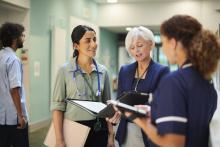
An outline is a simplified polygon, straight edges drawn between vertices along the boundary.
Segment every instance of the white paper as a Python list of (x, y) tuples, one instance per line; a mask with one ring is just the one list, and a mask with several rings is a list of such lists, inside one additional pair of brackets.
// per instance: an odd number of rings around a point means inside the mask
[(74, 100), (72, 101), (77, 104), (78, 104), (78, 105), (83, 107), (93, 112), (98, 113), (107, 106), (107, 105), (101, 102), (86, 101)]

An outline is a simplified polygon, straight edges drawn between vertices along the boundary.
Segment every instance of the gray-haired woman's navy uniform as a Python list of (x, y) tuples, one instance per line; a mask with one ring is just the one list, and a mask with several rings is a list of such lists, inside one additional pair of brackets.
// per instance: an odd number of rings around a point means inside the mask
[[(148, 71), (146, 75), (145, 79), (140, 80), (139, 85), (138, 83), (137, 90), (138, 92), (151, 93), (155, 92), (155, 90), (158, 86), (158, 84), (164, 76), (165, 75), (168, 73), (169, 73), (169, 68), (166, 66), (161, 65), (151, 60), (149, 66)], [(123, 92), (130, 91), (134, 90), (136, 88), (134, 88), (136, 84), (135, 74), (138, 64), (139, 63), (135, 62), (134, 63), (127, 65), (122, 66), (119, 73), (118, 88), (118, 96), (120, 96)], [(128, 120), (121, 118), (116, 135), (116, 139), (118, 142), (120, 147), (121, 146), (125, 143), (126, 136), (128, 129)], [(148, 147), (149, 145), (148, 140), (144, 134), (140, 134), (140, 135), (143, 139), (145, 147)]]
[(209, 124), (211, 120), (216, 109), (217, 103), (217, 94), (212, 82), (204, 79), (202, 75), (190, 64), (185, 64), (183, 67), (176, 71), (167, 75), (165, 78), (163, 78), (158, 88), (155, 93), (151, 108), (152, 112), (152, 120), (157, 128), (160, 135), (168, 134), (168, 133), (184, 135), (186, 136), (185, 147), (208, 147), (209, 131)]

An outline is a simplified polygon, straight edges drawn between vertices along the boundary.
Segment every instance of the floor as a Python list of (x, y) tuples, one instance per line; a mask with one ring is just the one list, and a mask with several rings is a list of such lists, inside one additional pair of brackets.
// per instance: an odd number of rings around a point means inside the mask
[(49, 124), (48, 126), (46, 126), (34, 132), (30, 133), (29, 139), (30, 147), (45, 147), (47, 146), (43, 145), (43, 142), (46, 136), (47, 132), (49, 128)]

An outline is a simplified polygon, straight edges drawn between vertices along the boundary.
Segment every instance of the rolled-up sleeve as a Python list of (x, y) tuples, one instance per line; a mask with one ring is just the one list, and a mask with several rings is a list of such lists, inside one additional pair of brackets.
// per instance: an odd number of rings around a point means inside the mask
[(65, 75), (64, 71), (65, 71), (64, 67), (61, 67), (58, 71), (56, 78), (53, 92), (53, 96), (51, 100), (51, 110), (56, 110), (65, 111), (66, 109), (66, 105), (65, 101), (66, 95), (66, 88), (65, 79)]

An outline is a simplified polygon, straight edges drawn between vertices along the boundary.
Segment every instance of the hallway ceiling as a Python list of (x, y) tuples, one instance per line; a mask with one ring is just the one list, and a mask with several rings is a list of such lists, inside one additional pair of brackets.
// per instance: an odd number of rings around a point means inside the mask
[[(118, 0), (118, 3), (132, 3), (147, 2), (153, 2), (157, 1), (160, 2), (175, 1), (182, 1), (180, 0)], [(103, 4), (107, 3), (107, 0), (92, 0), (98, 3)], [(198, 1), (213, 1), (211, 0), (195, 0)], [(183, 1), (185, 0), (181, 0)]]
[[(101, 27), (115, 33), (122, 34), (129, 32), (128, 31), (127, 32), (125, 28), (128, 27), (135, 27), (133, 26), (123, 26), (125, 27), (119, 26), (121, 27)], [(159, 33), (159, 26), (144, 26), (146, 27), (153, 31), (155, 33)]]

